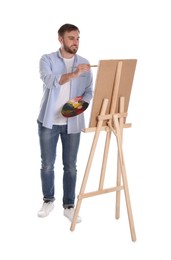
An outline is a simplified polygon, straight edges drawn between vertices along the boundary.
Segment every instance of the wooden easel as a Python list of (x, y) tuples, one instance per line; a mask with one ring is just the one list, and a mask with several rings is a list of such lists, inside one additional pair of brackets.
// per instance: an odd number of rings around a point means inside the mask
[[(132, 212), (129, 192), (123, 153), (122, 144), (123, 128), (131, 127), (131, 124), (124, 123), (126, 122), (127, 113), (125, 113), (125, 97), (119, 97), (119, 102), (118, 113), (116, 113), (116, 108), (121, 78), (123, 61), (118, 61), (115, 78), (114, 86), (114, 90), (112, 96), (111, 104), (109, 113), (106, 113), (108, 106), (109, 100), (106, 98), (103, 99), (101, 109), (99, 114), (97, 118), (97, 126), (92, 128), (85, 129), (85, 132), (90, 132), (95, 131), (95, 133), (87, 164), (79, 195), (78, 194), (77, 202), (73, 219), (70, 229), (72, 232), (75, 228), (76, 220), (78, 216), (82, 201), (82, 199), (111, 192), (116, 192), (116, 203), (115, 216), (117, 220), (120, 216), (120, 194), (121, 190), (124, 190), (128, 216), (131, 235), (132, 241), (136, 241), (136, 237), (133, 218)], [(85, 190), (88, 178), (99, 137), (101, 131), (106, 131), (106, 139), (100, 177), (99, 186), (98, 190), (96, 191), (85, 193)], [(117, 165), (117, 174), (116, 187), (104, 189), (104, 182), (107, 163), (109, 149), (111, 137), (111, 132), (115, 135), (117, 143), (118, 156)]]

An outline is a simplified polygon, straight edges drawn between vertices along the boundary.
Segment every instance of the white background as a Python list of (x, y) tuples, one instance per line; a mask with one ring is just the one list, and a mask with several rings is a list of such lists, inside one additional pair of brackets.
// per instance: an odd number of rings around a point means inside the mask
[[(0, 158), (1, 162), (0, 167), (0, 258), (4, 260), (15, 259), (22, 260), (39, 259), (43, 260), (48, 259), (113, 259), (122, 260), (129, 259), (133, 260), (150, 259), (170, 259), (171, 214), (170, 163), (171, 159), (170, 154), (171, 141), (170, 134), (170, 88), (171, 84), (170, 69), (171, 52), (170, 27), (171, 21), (169, 0), (146, 0), (142, 1), (134, 0), (117, 0), (93, 1), (67, 0), (63, 1), (47, 0), (26, 1), (22, 0), (7, 0), (0, 3), (0, 84), (1, 88), (0, 95)], [(132, 128), (124, 130), (124, 151), (133, 213), (137, 238), (137, 242), (132, 242), (129, 229), (124, 197), (122, 195), (121, 216), (119, 220), (114, 219), (115, 199), (114, 193), (104, 195), (83, 200), (80, 212), (83, 222), (75, 227), (75, 231), (71, 233), (69, 221), (63, 217), (62, 200), (62, 179), (61, 148), (59, 143), (56, 170), (56, 196), (55, 209), (48, 218), (42, 219), (37, 218), (37, 212), (42, 203), (42, 198), (39, 175), (40, 157), (36, 122), (42, 91), (42, 83), (39, 78), (39, 70), (38, 65), (41, 54), (56, 51), (59, 47), (57, 36), (57, 30), (63, 23), (72, 23), (77, 25), (81, 32), (79, 54), (89, 59), (91, 64), (97, 64), (100, 59), (136, 58), (138, 60), (130, 102), (128, 122), (132, 123)], [(78, 164), (77, 195), (81, 184), (93, 136), (92, 134), (82, 134)], [(99, 163), (101, 159), (103, 136), (102, 134), (92, 168), (89, 187), (91, 191), (98, 187)], [(115, 185), (116, 162), (115, 139), (113, 139), (112, 151), (110, 155), (108, 169), (109, 176), (106, 180), (106, 185), (111, 186)], [(85, 114), (88, 123), (90, 112), (90, 107)]]

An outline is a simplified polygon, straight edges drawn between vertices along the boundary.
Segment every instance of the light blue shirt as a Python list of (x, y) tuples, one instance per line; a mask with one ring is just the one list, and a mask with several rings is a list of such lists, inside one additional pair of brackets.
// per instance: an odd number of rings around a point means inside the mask
[[(41, 102), (40, 108), (40, 112), (38, 116), (38, 120), (42, 123), (44, 127), (51, 129), (53, 126), (55, 106), (58, 98), (60, 88), (63, 87), (59, 83), (60, 78), (63, 74), (67, 73), (65, 64), (59, 50), (50, 54), (46, 54), (41, 57), (39, 67), (40, 73), (40, 77), (43, 82), (43, 96)], [(83, 73), (79, 76), (71, 80), (70, 89), (70, 99), (74, 98), (77, 96), (83, 96), (83, 100), (89, 103), (92, 98), (93, 92), (93, 80), (92, 71)], [(69, 133), (78, 133), (82, 131), (85, 127), (84, 113), (80, 113), (82, 114), (72, 117), (68, 118), (67, 127)], [(72, 70), (76, 70), (73, 68), (81, 64), (90, 64), (88, 60), (76, 54), (74, 58), (74, 61)]]

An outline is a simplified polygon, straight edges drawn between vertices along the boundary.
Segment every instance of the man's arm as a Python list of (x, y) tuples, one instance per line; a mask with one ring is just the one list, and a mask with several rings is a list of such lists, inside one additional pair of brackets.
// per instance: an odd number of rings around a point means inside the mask
[(78, 77), (80, 74), (86, 72), (90, 70), (90, 65), (88, 64), (79, 64), (74, 72), (68, 73), (62, 75), (59, 81), (59, 84), (62, 85), (71, 80), (74, 78)]

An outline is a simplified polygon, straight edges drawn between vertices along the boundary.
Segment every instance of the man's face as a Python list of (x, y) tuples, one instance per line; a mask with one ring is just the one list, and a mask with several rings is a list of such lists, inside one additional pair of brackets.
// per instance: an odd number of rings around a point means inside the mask
[(59, 40), (61, 44), (61, 48), (66, 52), (71, 54), (75, 54), (77, 52), (79, 45), (79, 32), (74, 30), (74, 31), (69, 32), (65, 32), (64, 36), (63, 37), (59, 37)]

